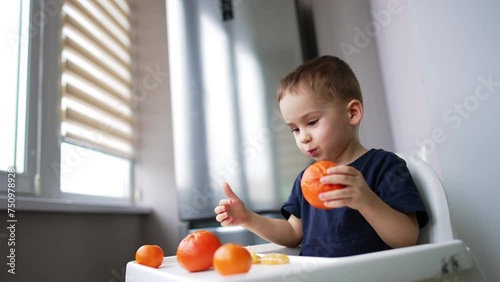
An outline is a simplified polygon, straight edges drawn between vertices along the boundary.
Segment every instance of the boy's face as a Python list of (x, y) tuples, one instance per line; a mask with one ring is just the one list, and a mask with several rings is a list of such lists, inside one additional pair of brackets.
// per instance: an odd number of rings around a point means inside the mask
[(350, 123), (349, 114), (347, 107), (334, 105), (332, 102), (326, 102), (318, 98), (314, 95), (307, 94), (300, 94), (294, 95), (287, 93), (281, 100), (279, 104), (281, 112), (285, 122), (292, 131), (297, 145), (302, 152), (317, 161), (326, 160), (338, 162), (346, 148), (352, 143), (356, 135), (355, 127)]

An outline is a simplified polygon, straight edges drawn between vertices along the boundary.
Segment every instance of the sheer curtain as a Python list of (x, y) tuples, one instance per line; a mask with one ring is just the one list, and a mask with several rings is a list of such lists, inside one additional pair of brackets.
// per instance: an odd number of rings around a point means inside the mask
[(167, 7), (171, 87), (177, 188), (179, 192), (181, 219), (213, 218), (213, 209), (223, 195), (222, 184), (227, 181), (251, 209), (258, 211), (277, 211), (289, 191), (296, 175), (308, 162), (295, 147), (293, 137), (281, 119), (276, 103), (276, 88), (280, 77), (301, 63), (301, 51), (293, 1), (234, 1), (232, 7), (234, 18), (224, 22), (219, 1), (169, 1)]

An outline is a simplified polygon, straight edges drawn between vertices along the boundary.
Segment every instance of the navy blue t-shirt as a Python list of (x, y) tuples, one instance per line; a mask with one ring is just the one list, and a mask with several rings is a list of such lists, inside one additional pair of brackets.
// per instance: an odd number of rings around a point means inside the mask
[[(302, 220), (303, 238), (301, 245), (301, 256), (340, 257), (391, 249), (378, 235), (372, 227), (357, 210), (346, 207), (325, 210), (312, 207), (303, 197), (300, 184), (303, 170), (296, 179), (288, 200), (283, 206), (281, 210), (282, 215), (288, 219), (291, 213)], [(409, 172), (405, 161), (393, 153), (378, 149), (371, 149), (359, 158), (349, 165), (360, 171), (369, 187), (386, 203), (394, 209), (404, 213), (416, 212), (420, 229), (428, 223), (428, 217), (416, 186)]]

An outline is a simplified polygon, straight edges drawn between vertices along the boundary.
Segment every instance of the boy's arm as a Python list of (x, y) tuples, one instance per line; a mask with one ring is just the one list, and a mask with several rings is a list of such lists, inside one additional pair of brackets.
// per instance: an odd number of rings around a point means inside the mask
[(288, 247), (296, 247), (302, 242), (302, 225), (300, 219), (292, 215), (288, 220), (280, 219), (275, 219), (262, 216), (246, 208), (243, 202), (232, 190), (226, 182), (223, 189), (228, 198), (220, 200), (219, 204), (214, 210), (217, 215), (216, 220), (221, 223), (222, 226), (235, 226), (240, 225), (261, 237), (271, 242)]
[(346, 206), (358, 210), (386, 244), (393, 248), (416, 245), (419, 233), (419, 227), (415, 213), (405, 214), (394, 209), (387, 204), (374, 193), (368, 186), (360, 172), (354, 168), (349, 166), (337, 166), (328, 170), (329, 175), (322, 178), (323, 183), (341, 184), (345, 185), (345, 188), (327, 192), (320, 194), (320, 199), (325, 200), (325, 205), (332, 208), (336, 208)]
[(289, 220), (280, 219), (276, 219), (264, 217), (249, 210), (249, 215), (247, 223), (243, 224), (244, 227), (263, 238), (271, 242), (284, 246), (293, 248), (299, 246), (302, 240), (302, 225), (301, 220), (293, 215), (290, 215)]
[(415, 211), (414, 213), (405, 214), (395, 210), (384, 202), (376, 195), (374, 193), (374, 198), (372, 202), (361, 209), (359, 211), (386, 244), (393, 248), (412, 246), (417, 243), (419, 232), (419, 227)]

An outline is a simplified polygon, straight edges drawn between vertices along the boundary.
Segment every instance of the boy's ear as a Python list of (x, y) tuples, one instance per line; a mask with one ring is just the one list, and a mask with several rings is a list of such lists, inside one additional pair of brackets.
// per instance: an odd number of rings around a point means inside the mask
[(350, 101), (347, 105), (347, 111), (349, 119), (350, 124), (353, 125), (359, 125), (363, 116), (363, 107), (362, 103), (359, 100), (355, 99)]

